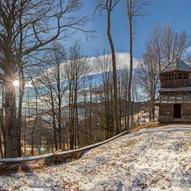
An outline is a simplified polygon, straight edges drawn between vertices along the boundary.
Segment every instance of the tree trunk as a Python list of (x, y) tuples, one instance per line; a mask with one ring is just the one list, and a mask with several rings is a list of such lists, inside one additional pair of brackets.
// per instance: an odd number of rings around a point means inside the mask
[(37, 126), (38, 118), (38, 94), (37, 89), (34, 85), (35, 93), (35, 120), (31, 135), (32, 137), (32, 145), (31, 154), (34, 155), (34, 134)]
[(61, 96), (59, 91), (58, 105), (58, 132), (59, 144), (59, 148), (61, 151), (62, 147), (62, 122), (61, 124), (62, 120), (61, 113), (62, 112), (61, 103)]
[(132, 22), (132, 18), (129, 18), (130, 38), (130, 67), (129, 78), (128, 93), (128, 114), (127, 123), (127, 127), (131, 126), (132, 122), (132, 113), (131, 98), (131, 93), (132, 83), (133, 67), (133, 37)]
[(75, 114), (75, 147), (79, 146), (77, 147), (79, 147), (80, 141), (79, 135), (79, 131), (78, 116), (78, 83), (77, 79), (78, 81), (77, 74), (76, 76), (75, 83), (74, 98), (75, 112), (74, 110)]
[[(19, 100), (18, 111), (17, 122), (18, 136), (21, 137), (22, 119), (22, 107), (24, 92), (25, 83), (24, 80), (24, 74), (23, 67), (22, 65), (19, 69)], [(19, 140), (19, 154), (21, 157), (21, 145)]]
[(3, 150), (2, 137), (2, 133), (1, 129), (4, 129), (2, 128), (3, 124), (3, 116), (0, 116), (0, 126), (1, 124), (0, 133), (0, 150), (1, 158), (5, 157), (4, 156)]
[(18, 132), (18, 127), (16, 124), (16, 101), (15, 88), (11, 82), (7, 83), (5, 83), (5, 157), (10, 158), (17, 157), (21, 156), (20, 149), (20, 138)]
[(69, 126), (70, 142), (70, 149), (74, 149), (74, 133), (73, 118), (73, 93), (72, 88), (73, 90), (72, 85), (72, 84), (70, 81), (69, 90)]
[(89, 141), (92, 141), (92, 102), (93, 104), (92, 95), (92, 82), (91, 80), (89, 89), (90, 91), (90, 100), (89, 105), (90, 103), (89, 108), (89, 113), (88, 111), (89, 115), (89, 121), (88, 119), (89, 123), (88, 122), (89, 126)]
[[(62, 148), (62, 101), (61, 90), (62, 92), (61, 88), (61, 84), (60, 73), (60, 64), (57, 65), (57, 83), (58, 99), (58, 130), (59, 146), (60, 151)], [(59, 60), (58, 62), (59, 63)]]
[(114, 98), (114, 111), (115, 117), (114, 115), (115, 121), (115, 123), (116, 127), (115, 125), (116, 134), (120, 133), (119, 132), (119, 127), (118, 106), (117, 85), (117, 76), (116, 61), (115, 50), (112, 37), (111, 32), (111, 12), (109, 12), (107, 18), (107, 34), (111, 50), (112, 55), (112, 59), (113, 75), (113, 82)]
[(0, 120), (1, 127), (0, 132), (1, 130), (3, 140), (1, 144), (2, 152), (2, 157), (6, 156), (5, 155), (5, 140), (4, 142), (5, 138), (5, 132), (4, 121), (4, 117), (3, 112), (4, 114), (3, 110), (4, 112), (3, 108), (4, 98), (4, 87), (2, 84), (2, 98), (1, 102), (2, 100), (1, 107), (2, 107), (0, 115), (1, 117), (1, 122)]
[(54, 98), (53, 93), (51, 88), (50, 86), (50, 91), (51, 103), (51, 107), (52, 117), (53, 123), (52, 121), (53, 131), (54, 139), (55, 149), (58, 150), (57, 134), (56, 120), (55, 109)]

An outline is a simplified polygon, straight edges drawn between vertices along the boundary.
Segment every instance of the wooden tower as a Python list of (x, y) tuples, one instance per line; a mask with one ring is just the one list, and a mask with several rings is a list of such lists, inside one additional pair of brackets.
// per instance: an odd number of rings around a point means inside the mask
[(162, 122), (191, 122), (191, 67), (189, 67), (186, 63), (179, 59), (176, 59), (176, 60), (168, 65), (160, 74), (160, 82), (161, 86), (160, 89), (159, 108), (159, 121)]

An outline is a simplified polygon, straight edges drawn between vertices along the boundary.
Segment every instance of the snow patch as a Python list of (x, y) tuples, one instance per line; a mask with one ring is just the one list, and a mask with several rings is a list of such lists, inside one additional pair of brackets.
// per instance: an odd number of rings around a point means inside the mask
[(64, 190), (107, 191), (158, 191), (162, 190), (169, 191), (190, 191), (191, 189), (191, 126), (174, 125), (152, 129), (147, 129), (118, 138), (111, 142), (107, 143), (88, 152), (79, 160), (66, 164), (49, 167), (29, 173), (19, 173), (0, 177), (0, 190), (19, 190), (23, 191), (38, 190), (53, 190), (60, 191)]

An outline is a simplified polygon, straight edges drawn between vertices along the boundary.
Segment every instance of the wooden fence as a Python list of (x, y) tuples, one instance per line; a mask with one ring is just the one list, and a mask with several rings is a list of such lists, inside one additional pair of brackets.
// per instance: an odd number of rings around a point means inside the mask
[(36, 169), (42, 168), (48, 166), (56, 164), (60, 164), (72, 161), (80, 158), (83, 154), (91, 149), (95, 148), (102, 145), (114, 140), (115, 139), (128, 133), (129, 132), (125, 131), (124, 132), (113, 137), (107, 140), (97, 143), (81, 148), (77, 149), (59, 152), (48, 154), (37, 156), (26, 157), (14, 158), (4, 158), (0, 159), (0, 175), (22, 171), (23, 172), (31, 172)]

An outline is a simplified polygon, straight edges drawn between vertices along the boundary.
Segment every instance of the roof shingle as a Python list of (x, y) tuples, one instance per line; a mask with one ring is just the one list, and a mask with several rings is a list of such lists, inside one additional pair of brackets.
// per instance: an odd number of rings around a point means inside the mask
[(176, 59), (176, 60), (172, 62), (165, 67), (161, 73), (171, 72), (176, 71), (186, 71), (191, 72), (191, 67), (183, 61), (180, 59)]

